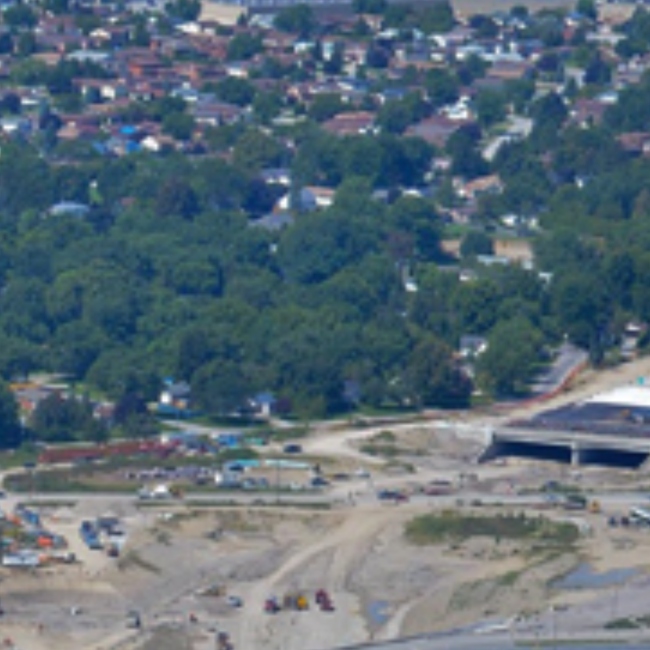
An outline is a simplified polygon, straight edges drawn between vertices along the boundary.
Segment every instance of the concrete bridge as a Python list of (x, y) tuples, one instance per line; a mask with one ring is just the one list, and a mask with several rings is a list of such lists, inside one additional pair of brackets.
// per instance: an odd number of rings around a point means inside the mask
[(566, 463), (576, 466), (585, 465), (607, 465), (636, 468), (644, 464), (650, 454), (650, 437), (607, 434), (598, 434), (589, 432), (530, 428), (531, 429), (503, 427), (491, 431), (486, 449), (480, 461), (487, 461), (500, 457), (512, 456), (527, 457)]

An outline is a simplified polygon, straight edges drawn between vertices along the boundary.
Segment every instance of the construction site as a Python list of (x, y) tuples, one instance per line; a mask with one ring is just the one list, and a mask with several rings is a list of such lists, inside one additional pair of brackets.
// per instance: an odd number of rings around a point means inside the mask
[[(270, 445), (254, 463), (214, 467), (209, 490), (176, 494), (155, 490), (171, 476), (162, 470), (129, 468), (128, 488), (110, 492), (108, 480), (97, 482), (89, 492), (10, 492), (0, 500), (4, 560), (0, 572), (0, 643), (23, 650), (155, 650), (262, 650), (320, 650), (437, 632), (503, 630), (524, 642), (551, 643), (555, 637), (600, 639), (622, 634), (650, 635), (649, 605), (650, 508), (645, 508), (650, 481), (645, 464), (636, 469), (555, 462), (542, 458), (502, 457), (479, 463), (492, 431), (566, 412), (619, 386), (630, 389), (636, 380), (617, 371), (609, 377), (587, 378), (550, 402), (499, 412), (434, 414), (409, 422), (323, 425), (295, 443), (283, 490), (272, 490), (277, 466), (265, 467), (264, 460), (282, 457), (283, 447)], [(641, 404), (628, 404), (628, 424), (643, 427)], [(599, 397), (597, 411), (620, 418), (624, 407), (604, 408)], [(271, 485), (254, 490), (244, 488), (246, 479), (256, 484), (264, 477)], [(291, 489), (291, 483), (309, 486), (315, 477), (323, 482), (315, 489)], [(235, 489), (214, 486), (234, 477), (240, 481)], [(138, 493), (148, 484), (148, 498)]]

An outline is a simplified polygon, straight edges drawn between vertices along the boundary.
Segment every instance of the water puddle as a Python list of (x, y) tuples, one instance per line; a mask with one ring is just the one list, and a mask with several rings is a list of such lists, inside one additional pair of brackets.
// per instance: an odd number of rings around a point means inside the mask
[(552, 587), (556, 589), (567, 590), (590, 589), (600, 589), (624, 584), (633, 577), (642, 573), (638, 568), (622, 568), (614, 569), (601, 573), (596, 572), (590, 564), (586, 563), (582, 563), (573, 570), (561, 578), (552, 583)]

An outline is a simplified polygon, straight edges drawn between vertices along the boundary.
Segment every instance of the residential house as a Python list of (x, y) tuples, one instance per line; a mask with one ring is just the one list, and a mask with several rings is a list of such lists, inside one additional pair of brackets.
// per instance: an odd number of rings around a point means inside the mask
[(597, 125), (601, 123), (605, 112), (609, 106), (604, 103), (595, 99), (582, 98), (578, 98), (573, 104), (569, 111), (570, 119), (573, 123), (586, 128), (591, 125)]
[(269, 391), (259, 393), (249, 400), (249, 404), (253, 412), (254, 413), (262, 417), (270, 417), (274, 412), (274, 408), (277, 402), (275, 396)]
[(177, 383), (172, 378), (165, 380), (163, 388), (159, 396), (158, 403), (159, 411), (173, 413), (186, 412), (189, 410), (191, 402), (191, 388), (189, 384), (183, 381)]
[(257, 220), (249, 222), (249, 227), (262, 229), (268, 232), (278, 232), (292, 225), (295, 221), (293, 216), (286, 212), (273, 212)]
[(476, 335), (464, 335), (460, 337), (459, 348), (459, 357), (466, 359), (475, 359), (486, 351), (488, 346), (487, 338)]
[(375, 123), (375, 114), (368, 111), (359, 111), (352, 113), (341, 113), (326, 121), (321, 125), (324, 130), (334, 135), (340, 136), (349, 135), (355, 135), (373, 132)]
[(275, 169), (265, 169), (261, 171), (261, 178), (268, 184), (281, 185), (288, 187), (291, 183), (291, 170), (288, 168), (279, 168)]
[(206, 124), (212, 126), (226, 125), (233, 124), (243, 121), (247, 115), (247, 111), (238, 106), (221, 102), (213, 101), (211, 102), (196, 102), (191, 105), (189, 109), (190, 113), (199, 124)]
[(624, 150), (630, 153), (647, 155), (650, 154), (650, 132), (629, 132), (618, 135), (616, 139)]
[(442, 115), (437, 115), (428, 118), (408, 128), (406, 135), (410, 136), (419, 137), (437, 147), (442, 149), (451, 135), (464, 123), (459, 120), (452, 120), (446, 116)]
[(530, 63), (523, 61), (519, 62), (499, 60), (501, 61), (495, 61), (488, 71), (488, 78), (498, 79), (504, 81), (509, 81), (527, 79), (531, 78), (534, 72), (534, 68)]
[(485, 176), (468, 181), (464, 181), (461, 179), (455, 179), (454, 185), (457, 195), (463, 199), (474, 200), (483, 195), (490, 194), (497, 194), (503, 191), (503, 184), (497, 174)]
[(71, 201), (62, 201), (50, 207), (47, 212), (49, 216), (58, 216), (67, 215), (81, 218), (87, 216), (90, 210), (89, 206), (85, 204)]

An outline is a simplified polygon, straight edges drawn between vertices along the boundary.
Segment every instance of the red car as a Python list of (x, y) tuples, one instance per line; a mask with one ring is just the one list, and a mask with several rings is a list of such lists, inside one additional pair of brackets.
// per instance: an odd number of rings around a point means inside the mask
[(270, 598), (265, 601), (264, 609), (265, 613), (274, 614), (280, 611), (280, 606), (275, 598)]

